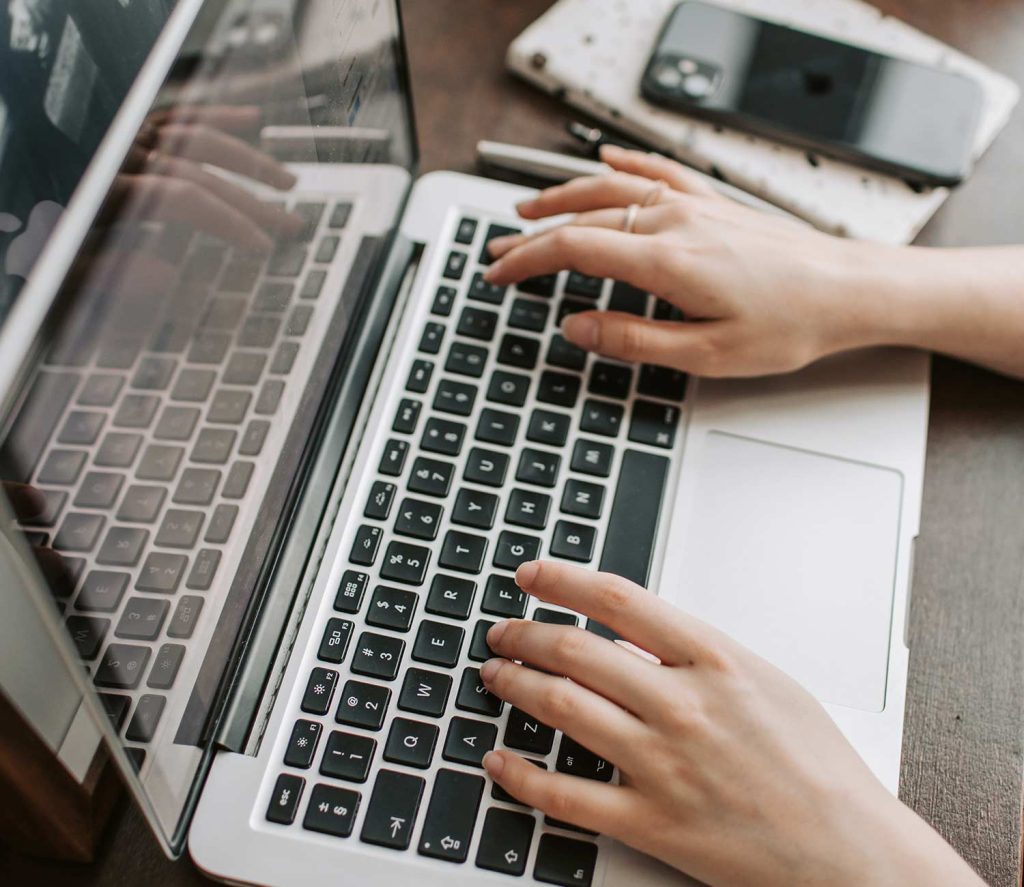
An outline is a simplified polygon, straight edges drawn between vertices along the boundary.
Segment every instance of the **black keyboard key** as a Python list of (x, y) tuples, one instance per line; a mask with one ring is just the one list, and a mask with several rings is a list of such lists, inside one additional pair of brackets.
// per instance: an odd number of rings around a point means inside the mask
[(436, 574), (432, 580), (425, 606), (426, 611), (433, 614), (461, 620), (468, 619), (476, 591), (476, 583), (470, 580), (444, 574)]
[[(120, 432), (109, 432), (104, 438), (94, 458), (95, 465), (102, 467), (127, 468), (133, 464), (142, 442), (142, 438), (139, 434)], [(46, 479), (46, 465), (39, 478), (40, 482), (67, 483), (73, 482), (74, 478), (50, 480)], [(50, 465), (50, 459), (59, 459), (61, 453), (67, 453), (72, 456), (71, 451), (53, 451), (46, 464)]]
[(467, 429), (464, 424), (447, 420), (432, 417), (427, 421), (420, 445), (424, 451), (455, 457), (460, 454)]
[[(104, 565), (125, 566), (133, 566), (139, 562), (142, 552), (149, 537), (149, 532), (141, 529), (124, 527), (112, 527), (107, 533), (96, 557), (97, 563)], [(157, 544), (169, 544), (162, 528), (156, 539)], [(165, 526), (169, 517), (174, 511), (168, 511), (164, 521)], [(194, 539), (187, 544), (191, 545)]]
[(71, 615), (66, 622), (66, 628), (73, 642), (80, 657), (84, 659), (92, 659), (98, 654), (111, 621), (106, 619), (77, 615)]
[(115, 733), (119, 733), (123, 727), (132, 703), (131, 697), (117, 694), (99, 693), (99, 699), (104, 710), (114, 729)]
[(554, 294), (557, 282), (557, 275), (552, 274), (537, 276), (520, 281), (515, 287), (521, 292), (544, 297), (550, 297)]
[(592, 303), (573, 298), (563, 298), (559, 304), (556, 317), (556, 323), (560, 326), (565, 317), (574, 314), (594, 310), (596, 306)]
[(195, 462), (210, 464), (225, 464), (230, 456), (237, 437), (237, 432), (231, 429), (207, 428), (201, 429), (190, 455), (190, 459)]
[(571, 343), (560, 334), (553, 336), (547, 353), (546, 362), (553, 366), (578, 371), (582, 371), (586, 363), (587, 352)]
[(424, 769), (430, 768), (440, 731), (436, 725), (404, 718), (395, 718), (392, 722), (383, 754), (384, 761)]
[(493, 312), (466, 306), (460, 316), (456, 330), (458, 335), (483, 341), (489, 341), (493, 339), (499, 316)]
[(584, 275), (576, 271), (570, 271), (567, 278), (565, 288), (565, 293), (592, 299), (598, 299), (602, 293), (604, 280), (601, 278)]
[(88, 378), (77, 399), (79, 405), (97, 407), (112, 406), (123, 385), (123, 378), (118, 375), (101, 373), (92, 375)]
[(118, 638), (134, 640), (154, 640), (159, 636), (169, 609), (169, 601), (150, 598), (131, 597), (127, 602), (120, 617), (115, 633)]
[(485, 407), (481, 412), (475, 434), (476, 439), (486, 443), (492, 443), (504, 446), (513, 446), (517, 434), (519, 423), (519, 417), (514, 414)]
[(274, 344), (281, 326), (281, 318), (271, 314), (251, 314), (245, 318), (238, 333), (237, 340), (238, 345), (244, 348), (269, 348)]
[(441, 717), (444, 713), (452, 685), (452, 679), (449, 675), (417, 668), (408, 668), (399, 697), (398, 706), (402, 710), (433, 717)]
[(442, 505), (406, 497), (401, 504), (395, 524), (395, 530), (397, 534), (425, 540), (432, 540), (436, 537), (443, 512)]
[(413, 464), (408, 483), (409, 491), (443, 498), (448, 495), (454, 472), (454, 466), (449, 463), (436, 460), (418, 457)]
[(65, 515), (58, 532), (53, 541), (53, 548), (60, 551), (79, 552), (86, 552), (91, 550), (95, 545), (106, 521), (103, 515), (71, 512)]
[(446, 317), (450, 315), (457, 296), (457, 292), (453, 287), (447, 286), (440, 286), (437, 291), (432, 305), (431, 312), (438, 316)]
[(322, 237), (318, 243), (314, 259), (318, 263), (325, 264), (333, 261), (340, 243), (340, 238), (336, 236), (330, 235)]
[(308, 272), (299, 291), (299, 298), (308, 300), (317, 299), (321, 294), (328, 273), (322, 269), (313, 269)]
[(407, 543), (394, 541), (389, 544), (380, 573), (382, 578), (418, 586), (423, 584), (430, 560), (431, 554), (429, 549)]
[(123, 475), (106, 472), (90, 471), (85, 474), (73, 503), (75, 507), (86, 508), (109, 509), (117, 499), (120, 493), (124, 479)]
[(464, 272), (468, 257), (466, 253), (459, 251), (453, 250), (448, 255), (443, 272), (443, 276), (448, 279), (455, 280), (460, 280)]
[(545, 756), (552, 750), (555, 733), (554, 729), (546, 725), (517, 708), (511, 706), (508, 718), (503, 743), (510, 748), (536, 755)]
[(58, 443), (76, 445), (89, 445), (95, 442), (99, 435), (105, 421), (105, 415), (100, 412), (73, 410), (68, 415), (58, 438)]
[[(279, 277), (294, 277), (300, 273), (305, 264), (307, 253), (306, 247), (298, 243), (283, 243), (278, 246), (267, 261), (267, 273), (272, 276)], [(234, 291), (244, 292), (250, 290), (251, 286), (241, 286)]]
[(537, 339), (511, 334), (505, 334), (502, 338), (499, 348), (497, 359), (499, 363), (523, 369), (533, 369), (536, 365), (541, 345)]
[(554, 834), (546, 833), (541, 835), (533, 874), (536, 880), (566, 887), (590, 887), (596, 867), (598, 849), (596, 844), (577, 840)]
[[(179, 509), (168, 509), (165, 514), (154, 543), (160, 546), (176, 548), (190, 548), (194, 546), (199, 536), (204, 520), (204, 516), (202, 512)], [(133, 530), (133, 534), (144, 533), (146, 531)], [(119, 546), (122, 550), (126, 550), (125, 546)], [(140, 549), (144, 539), (139, 544)]]
[(452, 523), (484, 530), (493, 528), (499, 502), (498, 496), (469, 488), (462, 488), (456, 498), (452, 514)]
[(631, 367), (598, 361), (592, 365), (588, 385), (588, 391), (595, 394), (621, 399), (628, 397), (632, 382), (633, 373)]
[(559, 625), (574, 627), (578, 624), (578, 620), (575, 615), (562, 611), (545, 608), (537, 608), (534, 613), (533, 618), (534, 621), (546, 624)]
[(469, 416), (472, 412), (476, 397), (477, 391), (475, 386), (443, 378), (439, 384), (435, 393), (433, 405), (434, 410), (461, 416)]
[(411, 392), (418, 393), (425, 393), (429, 387), (430, 382), (433, 370), (433, 364), (429, 361), (417, 359), (413, 361), (408, 377), (406, 385), (406, 389)]
[(497, 737), (497, 726), (489, 722), (483, 722), (460, 717), (456, 717), (451, 720), (442, 755), (445, 760), (482, 768), (482, 759), (487, 752), (493, 750)]
[(475, 447), (469, 452), (464, 477), (466, 481), (494, 487), (499, 487), (503, 485), (510, 463), (510, 457), (506, 454)]
[(437, 772), (419, 844), (418, 851), (421, 855), (458, 863), (466, 861), (485, 782), (483, 777), (447, 769), (442, 769)]
[(270, 800), (266, 814), (266, 819), (271, 822), (284, 825), (290, 825), (294, 821), (305, 784), (305, 779), (292, 774), (281, 774), (277, 779)]
[(517, 470), (516, 479), (521, 482), (550, 488), (555, 486), (562, 459), (558, 454), (529, 448), (523, 448)]
[(445, 329), (444, 325), (434, 322), (428, 322), (425, 326), (419, 345), (419, 350), (424, 353), (435, 355), (439, 353), (441, 347)]
[(446, 534), (439, 560), (440, 567), (478, 575), (482, 569), (488, 545), (487, 538), (459, 531), (451, 530)]
[(275, 375), (286, 375), (290, 373), (298, 356), (299, 346), (297, 342), (291, 341), (282, 341), (278, 346), (270, 365), (269, 372)]
[(648, 299), (648, 294), (624, 282), (616, 281), (613, 286), (607, 309), (611, 311), (627, 313), (642, 317), (646, 316)]
[(567, 514), (594, 519), (600, 518), (604, 499), (604, 487), (572, 478), (566, 482), (561, 502), (561, 510)]
[(166, 490), (161, 487), (141, 485), (131, 485), (126, 492), (116, 515), (118, 521), (149, 523), (155, 522), (166, 497)]
[[(645, 587), (648, 580), (669, 466), (667, 457), (627, 449), (624, 454), (610, 516), (599, 570), (614, 573)], [(587, 629), (607, 637), (617, 637), (614, 633), (594, 620), (588, 620)]]
[(193, 590), (205, 591), (210, 589), (221, 558), (221, 553), (213, 549), (202, 549), (196, 556), (192, 568), (186, 581), (186, 587)]
[[(367, 780), (376, 749), (377, 741), (369, 737), (338, 731), (332, 731), (326, 744), (319, 771), (324, 775), (352, 782), (363, 783)], [(346, 705), (343, 699), (342, 706)]]
[(513, 571), (517, 569), (522, 563), (537, 559), (540, 554), (541, 542), (539, 538), (509, 531), (503, 531), (499, 537), (494, 556), (493, 562), (496, 567)]
[(464, 245), (468, 245), (472, 243), (477, 229), (478, 223), (475, 219), (468, 217), (463, 217), (460, 221), (456, 230), (455, 238), (455, 242)]
[(101, 570), (93, 570), (87, 574), (81, 590), (75, 603), (77, 609), (87, 611), (103, 611), (107, 612), (115, 610), (119, 604), (130, 582), (130, 575), (125, 573)]
[(518, 298), (513, 301), (509, 314), (508, 323), (509, 328), (521, 329), (539, 333), (544, 331), (547, 325), (549, 312), (549, 305), (528, 299)]
[(574, 740), (563, 734), (559, 747), (556, 763), (556, 769), (560, 772), (588, 779), (606, 782), (611, 780), (614, 768), (609, 762), (599, 757)]
[(110, 644), (103, 653), (95, 672), (94, 682), (97, 686), (121, 689), (133, 689), (138, 685), (147, 665), (151, 652), (149, 648), (123, 644)]
[(125, 738), (130, 741), (144, 743), (152, 741), (156, 733), (167, 699), (162, 695), (144, 694), (139, 699), (132, 718), (125, 733)]
[[(54, 450), (49, 453), (40, 470), (38, 477), (39, 484), (70, 485), (76, 482), (87, 459), (86, 452), (68, 450)], [(100, 453), (104, 452), (102, 445)], [(131, 457), (134, 458), (134, 450)]]
[(353, 680), (348, 680), (344, 686), (335, 717), (337, 722), (374, 731), (380, 730), (385, 718), (391, 694), (389, 688)]
[(186, 648), (182, 645), (169, 643), (161, 646), (157, 654), (146, 685), (154, 689), (169, 689), (173, 686), (178, 670), (183, 659)]
[(347, 570), (343, 575), (334, 602), (334, 610), (346, 613), (355, 613), (359, 612), (368, 581), (368, 574), (359, 571)]
[(496, 305), (500, 305), (504, 300), (507, 287), (487, 282), (482, 273), (478, 272), (473, 277), (467, 294), (469, 299)]
[(551, 555), (584, 563), (588, 563), (593, 559), (596, 536), (596, 529), (592, 526), (583, 525), (560, 520), (555, 525), (550, 548)]
[(283, 762), (288, 766), (304, 769), (308, 769), (312, 765), (322, 730), (322, 725), (318, 722), (302, 719), (298, 719), (294, 725), (286, 749)]
[(525, 813), (493, 807), (487, 811), (482, 830), (476, 858), (476, 867), (513, 876), (523, 876), (532, 841), (535, 820), (533, 816)]
[(479, 662), (484, 662), (497, 656), (487, 643), (486, 636), (490, 628), (496, 623), (486, 620), (480, 620), (475, 624), (471, 640), (468, 655), (471, 660)]
[(500, 698), (489, 692), (480, 677), (479, 669), (470, 667), (464, 669), (455, 704), (458, 709), (489, 717), (496, 717), (500, 715), (504, 704)]
[(547, 370), (542, 373), (538, 388), (537, 399), (542, 402), (570, 408), (575, 405), (580, 389), (580, 379), (576, 376)]
[(614, 454), (614, 450), (612, 446), (588, 440), (578, 440), (574, 447), (571, 463), (572, 470), (578, 472), (601, 477), (606, 477), (610, 476)]
[(655, 320), (680, 322), (685, 319), (682, 311), (667, 301), (660, 299), (656, 299), (653, 315)]
[(494, 260), (488, 248), (490, 241), (499, 237), (521, 234), (521, 229), (495, 224), (493, 224), (488, 227), (479, 259), (479, 263), (483, 265), (489, 265)]
[(239, 461), (232, 464), (221, 492), (222, 497), (229, 499), (241, 499), (245, 494), (254, 470), (254, 462)]
[(530, 385), (530, 377), (498, 370), (493, 373), (487, 392), (487, 399), (494, 402), (517, 407), (522, 406), (526, 401)]
[(328, 712), (337, 682), (338, 672), (325, 668), (317, 667), (312, 670), (305, 689), (301, 703), (301, 709), (307, 713), (323, 715)]
[(582, 431), (616, 438), (620, 429), (624, 413), (624, 409), (621, 405), (592, 399), (587, 399), (584, 403), (580, 426)]
[(644, 400), (636, 400), (633, 406), (629, 435), (631, 441), (669, 449), (674, 446), (676, 432), (679, 422), (680, 412), (678, 407)]
[(654, 397), (675, 401), (682, 401), (685, 396), (688, 378), (687, 374), (681, 371), (665, 367), (649, 365), (644, 365), (641, 369), (637, 390), (639, 394)]
[(446, 371), (456, 374), (477, 378), (482, 376), (489, 352), (484, 348), (455, 340), (450, 347), (445, 366)]
[(544, 529), (547, 523), (551, 505), (551, 499), (548, 495), (529, 490), (514, 488), (510, 494), (505, 514), (505, 521), (510, 524), (539, 530)]
[(367, 525), (362, 525), (357, 530), (350, 554), (350, 560), (357, 565), (370, 566), (375, 562), (384, 531), (379, 527)]
[[(290, 281), (264, 281), (259, 287), (251, 303), (253, 311), (279, 313), (284, 312), (290, 304), (294, 287)], [(250, 380), (240, 383), (231, 382), (230, 384), (251, 384), (256, 380)], [(226, 301), (227, 297), (219, 297), (222, 304)], [(238, 300), (239, 304), (244, 305), (243, 300)], [(237, 355), (233, 355), (231, 361), (232, 363)], [(226, 328), (233, 328), (232, 324)]]
[(188, 558), (183, 555), (179, 555), (162, 552), (151, 552), (147, 557), (136, 581), (135, 588), (142, 591), (171, 594), (176, 591), (188, 564)]
[(317, 784), (312, 789), (303, 823), (305, 829), (338, 837), (349, 837), (352, 833), (361, 798), (359, 792), (324, 784)]
[(221, 478), (220, 470), (188, 467), (184, 470), (180, 478), (172, 500), (177, 504), (198, 505), (208, 505), (213, 501)]
[(370, 800), (360, 837), (363, 842), (400, 850), (406, 849), (410, 843), (426, 781), (421, 778), (389, 770), (381, 770), (378, 774)]
[(318, 651), (318, 659), (337, 665), (343, 661), (346, 655), (354, 629), (354, 622), (338, 618), (329, 618)]
[(425, 620), (420, 624), (413, 647), (412, 658), (417, 661), (448, 668), (454, 667), (458, 661), (464, 638), (464, 631), (461, 627), (429, 620)]
[(381, 481), (375, 481), (371, 488), (364, 511), (364, 517), (382, 521), (387, 520), (390, 514), (397, 488), (394, 484)]
[(33, 514), (21, 516), (20, 521), (23, 525), (37, 527), (53, 527), (68, 498), (68, 494), (60, 490), (45, 490), (35, 487), (35, 491), (37, 495), (36, 509)]
[(353, 673), (385, 680), (394, 680), (400, 667), (405, 648), (405, 642), (401, 639), (364, 631), (359, 637), (350, 669)]
[(571, 422), (570, 416), (541, 409), (535, 409), (532, 414), (527, 431), (527, 439), (531, 441), (557, 447), (564, 446), (568, 438)]
[(373, 626), (406, 633), (411, 627), (418, 601), (416, 593), (406, 590), (378, 584), (373, 593), (366, 616), (366, 624)]
[(400, 402), (392, 427), (392, 430), (399, 433), (410, 434), (414, 433), (417, 427), (422, 408), (422, 402), (406, 398)]
[(483, 612), (506, 618), (523, 618), (526, 612), (528, 597), (516, 584), (514, 577), (496, 574), (489, 577), (481, 603), (481, 608)]
[(339, 202), (333, 207), (328, 220), (328, 226), (333, 229), (344, 229), (348, 223), (353, 208), (351, 203), (345, 202)]

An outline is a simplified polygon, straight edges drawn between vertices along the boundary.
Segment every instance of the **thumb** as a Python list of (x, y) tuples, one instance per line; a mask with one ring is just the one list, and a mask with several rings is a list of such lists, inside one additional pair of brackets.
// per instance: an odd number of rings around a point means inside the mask
[(643, 319), (624, 312), (589, 311), (568, 315), (562, 322), (562, 334), (572, 343), (585, 350), (623, 361), (656, 364), (699, 374), (707, 347), (707, 323), (697, 324)]

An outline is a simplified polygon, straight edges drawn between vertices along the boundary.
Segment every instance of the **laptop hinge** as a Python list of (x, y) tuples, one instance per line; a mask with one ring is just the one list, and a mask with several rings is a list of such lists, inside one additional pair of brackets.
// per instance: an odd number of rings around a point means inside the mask
[(331, 491), (325, 505), (323, 496), (305, 496), (299, 506), (291, 532), (278, 557), (258, 627), (253, 632), (246, 655), (234, 678), (234, 690), (213, 741), (224, 750), (252, 754), (257, 750), (301, 621), (304, 615), (349, 476), (354, 456), (362, 439), (385, 365), (423, 252), (424, 247), (399, 236), (395, 241), (367, 311), (366, 320), (329, 419), (323, 442), (315, 458), (306, 489)]

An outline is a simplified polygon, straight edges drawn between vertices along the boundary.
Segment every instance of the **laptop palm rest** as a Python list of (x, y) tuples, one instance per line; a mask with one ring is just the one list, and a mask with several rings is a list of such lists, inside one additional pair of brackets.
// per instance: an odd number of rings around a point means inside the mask
[(898, 471), (718, 432), (708, 433), (697, 466), (697, 481), (684, 521), (681, 584), (663, 582), (662, 593), (702, 619), (720, 628), (794, 677), (822, 701), (869, 711), (881, 711), (884, 707), (903, 480)]

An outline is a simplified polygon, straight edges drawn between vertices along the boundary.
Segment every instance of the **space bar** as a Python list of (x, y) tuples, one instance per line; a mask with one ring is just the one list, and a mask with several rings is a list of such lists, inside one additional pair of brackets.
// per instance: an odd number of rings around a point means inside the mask
[[(611, 512), (599, 570), (616, 574), (645, 587), (648, 582), (669, 465), (667, 457), (628, 449), (624, 454)], [(587, 630), (613, 639), (619, 637), (610, 628), (590, 618), (587, 624)]]

